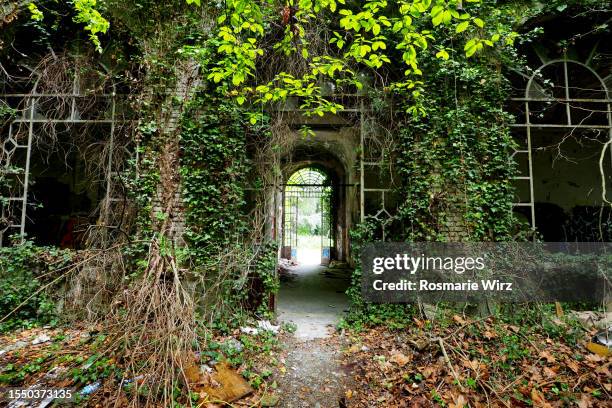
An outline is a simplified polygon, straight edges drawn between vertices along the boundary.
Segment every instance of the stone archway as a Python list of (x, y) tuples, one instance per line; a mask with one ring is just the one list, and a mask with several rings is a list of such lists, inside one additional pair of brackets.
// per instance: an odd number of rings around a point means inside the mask
[[(304, 140), (300, 140), (294, 145), (292, 150), (283, 155), (281, 168), (283, 188), (293, 173), (305, 168), (318, 169), (328, 175), (328, 183), (331, 189), (331, 206), (330, 213), (331, 237), (330, 260), (346, 261), (351, 264), (350, 253), (349, 229), (358, 220), (359, 212), (358, 189), (358, 176), (355, 170), (357, 161), (358, 135), (347, 128), (335, 131), (329, 130), (316, 132), (314, 137)], [(276, 208), (277, 213), (276, 218), (279, 222), (280, 241), (282, 247), (285, 233), (284, 222), (285, 218), (284, 205), (280, 205)], [(278, 203), (284, 203), (283, 198), (279, 197)], [(287, 258), (288, 253), (280, 253), (283, 257)]]

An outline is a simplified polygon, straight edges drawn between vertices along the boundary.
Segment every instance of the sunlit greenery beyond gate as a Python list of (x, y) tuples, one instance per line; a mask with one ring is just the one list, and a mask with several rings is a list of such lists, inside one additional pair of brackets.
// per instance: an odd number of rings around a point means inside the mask
[(312, 167), (304, 167), (290, 175), (284, 187), (283, 194), (283, 221), (281, 257), (289, 259), (298, 259), (301, 263), (304, 259), (302, 252), (317, 250), (318, 254), (312, 254), (317, 259), (310, 259), (309, 263), (329, 262), (333, 245), (332, 228), (332, 192), (331, 179), (323, 170)]

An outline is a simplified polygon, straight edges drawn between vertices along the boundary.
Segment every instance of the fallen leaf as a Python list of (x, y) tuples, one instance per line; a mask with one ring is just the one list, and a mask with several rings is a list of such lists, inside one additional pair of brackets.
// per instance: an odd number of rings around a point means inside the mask
[(407, 364), (411, 361), (411, 357), (409, 357), (399, 352), (397, 352), (390, 357), (389, 361), (396, 364), (401, 367), (405, 366)]
[(577, 403), (578, 407), (581, 408), (589, 408), (593, 407), (593, 400), (589, 394), (582, 394), (580, 399)]
[(489, 340), (497, 337), (497, 334), (488, 330), (486, 330), (483, 334), (484, 337)]
[(557, 375), (557, 373), (552, 369), (548, 367), (544, 367), (543, 371), (546, 376), (546, 377), (551, 378), (555, 378)]
[(556, 362), (556, 360), (554, 356), (547, 350), (542, 350), (544, 351), (540, 352), (540, 357), (545, 358), (548, 363), (551, 364)]
[(577, 374), (580, 370), (577, 362), (576, 362), (572, 360), (568, 360), (567, 362), (566, 360), (566, 366), (573, 372)]
[(464, 396), (462, 395), (460, 395), (456, 397), (453, 397), (453, 402), (449, 404), (449, 408), (464, 408), (467, 404), (467, 402)]
[(460, 316), (458, 315), (453, 315), (453, 319), (456, 323), (461, 324), (465, 324), (465, 320)]

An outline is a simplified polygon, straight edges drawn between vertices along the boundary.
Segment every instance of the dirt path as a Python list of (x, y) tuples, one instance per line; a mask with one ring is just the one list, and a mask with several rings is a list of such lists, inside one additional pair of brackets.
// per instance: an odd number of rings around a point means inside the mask
[(279, 321), (296, 325), (295, 334), (285, 337), (283, 357), (286, 371), (278, 381), (280, 400), (277, 406), (285, 408), (336, 408), (345, 406), (344, 398), (350, 377), (346, 369), (340, 364), (341, 352), (344, 346), (343, 336), (333, 335), (334, 328), (348, 305), (344, 292), (348, 284), (346, 271), (329, 269), (319, 266), (305, 266), (290, 269), (284, 279), (280, 290), (278, 306)]
[(303, 341), (293, 338), (286, 341), (286, 353), (285, 362), (286, 372), (279, 382), (279, 386), (281, 398), (278, 406), (285, 408), (336, 408), (345, 406), (344, 399), (350, 377), (346, 369), (340, 363), (342, 345), (341, 340), (335, 336), (331, 338)]

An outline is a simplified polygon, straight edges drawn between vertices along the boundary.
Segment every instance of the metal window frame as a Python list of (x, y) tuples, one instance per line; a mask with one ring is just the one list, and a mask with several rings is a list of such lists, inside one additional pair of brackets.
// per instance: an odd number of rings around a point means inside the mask
[[(392, 223), (395, 218), (391, 213), (387, 207), (387, 195), (392, 193), (392, 188), (372, 188), (366, 187), (365, 182), (366, 166), (378, 167), (383, 168), (384, 164), (382, 160), (373, 160), (367, 159), (366, 151), (368, 139), (376, 139), (376, 135), (371, 131), (371, 126), (367, 126), (370, 120), (366, 115), (367, 111), (362, 99), (359, 111), (360, 117), (360, 152), (359, 163), (360, 175), (359, 190), (360, 212), (360, 222), (363, 223), (368, 219), (372, 219), (376, 221), (381, 225), (382, 231), (382, 241), (386, 240), (387, 227)], [(372, 214), (366, 214), (365, 204), (366, 200), (366, 195), (371, 195), (374, 194), (381, 194), (380, 207)]]
[[(116, 115), (116, 108), (117, 96), (115, 83), (111, 83), (112, 93), (89, 94), (81, 93), (78, 83), (79, 76), (75, 75), (73, 85), (73, 92), (68, 94), (52, 93), (38, 93), (37, 90), (40, 79), (37, 79), (30, 93), (10, 93), (0, 94), (0, 100), (5, 101), (10, 98), (21, 98), (24, 106), (28, 117), (15, 118), (11, 120), (8, 126), (8, 136), (0, 135), (0, 150), (2, 154), (0, 164), (0, 173), (10, 174), (11, 160), (18, 149), (25, 149), (26, 155), (23, 171), (23, 177), (17, 190), (23, 193), (15, 195), (9, 191), (9, 197), (0, 197), (8, 201), (21, 201), (20, 215), (14, 218), (20, 220), (18, 224), (12, 223), (0, 231), (0, 247), (4, 246), (6, 237), (11, 231), (17, 229), (21, 244), (25, 241), (29, 185), (30, 181), (30, 170), (33, 141), (35, 137), (34, 125), (38, 123), (47, 124), (108, 124), (110, 128), (108, 140), (109, 146), (108, 160), (104, 183), (106, 188), (105, 195), (102, 201), (100, 219), (101, 223), (108, 227), (110, 216), (110, 203), (115, 200), (112, 196), (112, 178), (114, 173), (112, 167), (116, 127), (118, 121)], [(69, 117), (64, 119), (36, 119), (35, 115), (37, 100), (54, 97), (69, 98), (71, 106)], [(82, 119), (77, 114), (77, 101), (81, 98), (109, 98), (111, 115), (109, 119)], [(13, 132), (15, 125), (26, 124), (28, 133), (27, 144), (21, 146), (14, 138)], [(14, 144), (14, 148), (8, 151), (6, 147), (9, 142)]]
[[(529, 175), (525, 176), (515, 176), (512, 180), (529, 180), (529, 202), (514, 202), (512, 207), (529, 207), (530, 213), (531, 229), (535, 231), (536, 227), (534, 185), (532, 138), (534, 129), (540, 128), (561, 129), (608, 129), (609, 140), (612, 141), (612, 100), (605, 82), (597, 72), (585, 63), (566, 58), (561, 58), (548, 61), (535, 70), (529, 79), (525, 88), (525, 96), (521, 98), (510, 98), (511, 101), (524, 103), (525, 115), (525, 123), (519, 124), (510, 124), (511, 128), (525, 129), (526, 143), (526, 150), (514, 150), (512, 157), (518, 154), (527, 154)], [(606, 94), (606, 99), (570, 98), (570, 87), (568, 71), (568, 63), (576, 64), (588, 70), (599, 82), (602, 90)], [(535, 79), (543, 70), (554, 64), (563, 64), (564, 81), (563, 85), (565, 98), (530, 98), (530, 91)], [(571, 118), (571, 106), (573, 102), (578, 103), (582, 102), (606, 104), (608, 125), (595, 125), (573, 124)], [(531, 123), (530, 114), (530, 103), (538, 102), (555, 102), (565, 104), (567, 123), (549, 124), (537, 124)], [(610, 149), (612, 154), (612, 145)]]

